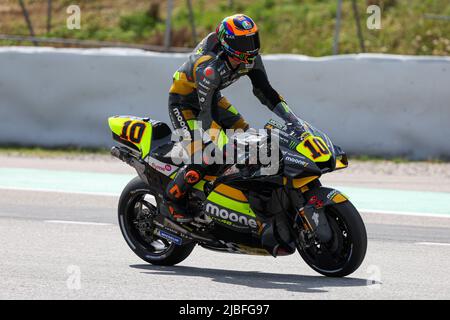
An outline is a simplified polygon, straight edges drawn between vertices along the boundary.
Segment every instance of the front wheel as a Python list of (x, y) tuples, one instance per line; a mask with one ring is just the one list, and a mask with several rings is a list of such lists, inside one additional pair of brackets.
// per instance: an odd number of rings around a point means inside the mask
[(299, 251), (302, 258), (312, 269), (326, 276), (335, 277), (344, 277), (354, 272), (361, 264), (365, 256), (367, 247), (367, 236), (365, 227), (362, 219), (356, 208), (349, 201), (325, 207), (325, 214), (333, 234), (332, 239), (326, 243), (321, 243), (317, 241), (309, 247)]
[(195, 246), (193, 242), (181, 245), (177, 245), (163, 238), (158, 237), (152, 233), (152, 218), (158, 214), (156, 191), (152, 191), (150, 187), (137, 176), (127, 184), (120, 197), (118, 211), (119, 226), (128, 245), (133, 251), (138, 256), (145, 261), (155, 265), (171, 266), (179, 263), (188, 257)]

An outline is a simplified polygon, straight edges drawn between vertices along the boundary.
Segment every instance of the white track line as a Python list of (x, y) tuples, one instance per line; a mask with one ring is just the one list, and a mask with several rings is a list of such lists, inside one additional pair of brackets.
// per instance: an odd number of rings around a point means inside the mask
[(418, 242), (414, 244), (419, 245), (423, 245), (440, 246), (450, 246), (450, 243), (445, 243), (429, 242)]
[(105, 226), (109, 226), (114, 225), (110, 223), (106, 223), (88, 222), (76, 221), (58, 220), (44, 220), (45, 223), (65, 224), (69, 224), (88, 225)]
[[(119, 197), (121, 194), (111, 193), (92, 192), (74, 191), (67, 191), (47, 189), (20, 188), (10, 187), (6, 187), (0, 186), (0, 190), (11, 190), (22, 191), (43, 192), (54, 193), (73, 194), (97, 196), (114, 197)], [(450, 214), (429, 213), (423, 212), (414, 212), (392, 211), (379, 210), (363, 209), (358, 209), (359, 212), (364, 213), (369, 213), (395, 215), (415, 216), (422, 217), (446, 218), (450, 218)]]
[(30, 188), (10, 187), (6, 187), (0, 186), (0, 190), (26, 191), (39, 192), (53, 193), (74, 194), (86, 195), (97, 196), (101, 196), (116, 197), (120, 196), (120, 193), (111, 193), (93, 192), (73, 191), (56, 190), (48, 189), (40, 189), (42, 188), (36, 189)]
[(427, 213), (423, 212), (413, 212), (393, 211), (375, 210), (367, 209), (358, 209), (359, 212), (368, 214), (372, 213), (379, 214), (396, 215), (415, 216), (426, 217), (445, 218), (450, 218), (450, 214)]

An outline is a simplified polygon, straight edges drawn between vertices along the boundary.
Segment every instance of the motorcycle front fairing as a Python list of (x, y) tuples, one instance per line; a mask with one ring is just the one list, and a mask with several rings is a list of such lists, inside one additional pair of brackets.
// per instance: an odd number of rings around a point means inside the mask
[[(278, 134), (281, 147), (285, 156), (286, 163), (286, 156), (291, 156), (295, 153), (297, 158), (302, 155), (299, 164), (308, 163), (309, 168), (318, 168), (323, 173), (329, 172), (347, 167), (348, 165), (347, 157), (340, 147), (334, 145), (326, 134), (311, 125), (298, 117), (298, 123), (294, 125), (290, 124), (284, 125), (272, 119), (265, 125), (266, 129), (275, 130)], [(283, 147), (287, 148), (288, 152), (283, 151)]]

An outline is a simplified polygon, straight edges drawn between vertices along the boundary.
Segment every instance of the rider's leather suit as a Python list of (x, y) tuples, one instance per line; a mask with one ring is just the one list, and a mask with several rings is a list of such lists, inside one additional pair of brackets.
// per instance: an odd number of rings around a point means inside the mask
[[(249, 125), (230, 102), (219, 91), (227, 87), (245, 75), (249, 77), (253, 86), (253, 93), (260, 101), (279, 116), (287, 121), (294, 116), (281, 96), (273, 89), (268, 80), (261, 57), (258, 55), (251, 64), (241, 63), (237, 68), (233, 69), (228, 61), (227, 57), (222, 50), (215, 33), (209, 33), (198, 45), (185, 63), (174, 73), (172, 85), (169, 92), (169, 112), (172, 123), (175, 129), (181, 129), (184, 134), (193, 137), (195, 131), (199, 129), (199, 119), (203, 130), (207, 130), (211, 128), (236, 129), (248, 130)], [(174, 200), (182, 198), (192, 185), (198, 182), (204, 176), (206, 163), (186, 165), (169, 185), (166, 191), (168, 198)], [(193, 141), (187, 151), (191, 155), (202, 150), (204, 144), (200, 141)]]

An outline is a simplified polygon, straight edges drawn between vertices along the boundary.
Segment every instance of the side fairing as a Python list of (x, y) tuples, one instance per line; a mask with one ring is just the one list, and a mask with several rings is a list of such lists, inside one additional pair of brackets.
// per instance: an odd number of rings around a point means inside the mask
[(233, 187), (223, 184), (219, 184), (208, 196), (205, 202), (205, 213), (217, 222), (230, 228), (236, 231), (252, 230), (257, 231), (260, 226), (260, 222), (251, 208), (247, 198), (243, 193), (243, 192)]
[(289, 178), (295, 178), (301, 176), (320, 176), (321, 172), (320, 168), (316, 165), (314, 161), (311, 160), (303, 155), (291, 150), (282, 147), (283, 158), (284, 166), (284, 175)]

